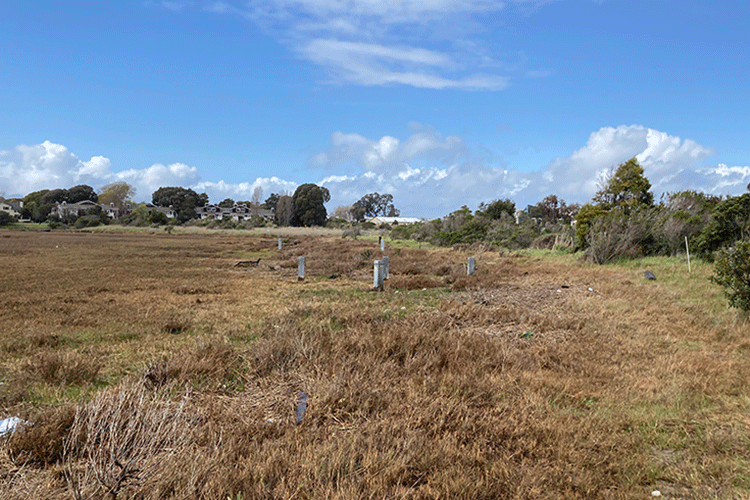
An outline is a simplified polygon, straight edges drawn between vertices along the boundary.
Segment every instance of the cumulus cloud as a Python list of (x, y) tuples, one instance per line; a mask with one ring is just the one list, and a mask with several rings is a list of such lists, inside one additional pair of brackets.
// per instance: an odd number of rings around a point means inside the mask
[[(337, 133), (332, 136), (330, 149), (322, 154), (328, 158), (327, 168), (342, 168), (341, 163), (348, 162), (349, 168), (360, 169), (356, 175), (328, 176), (323, 181), (331, 191), (334, 204), (350, 204), (369, 192), (389, 192), (404, 215), (435, 217), (447, 214), (463, 205), (476, 208), (479, 203), (501, 198), (511, 198), (519, 208), (537, 202), (549, 194), (555, 194), (569, 202), (585, 203), (595, 196), (601, 177), (630, 158), (636, 157), (642, 166), (657, 198), (663, 193), (689, 189), (722, 195), (743, 193), (750, 178), (750, 167), (720, 165), (707, 167), (701, 164), (714, 154), (714, 150), (689, 139), (685, 139), (640, 125), (604, 127), (592, 133), (584, 145), (566, 157), (559, 157), (535, 171), (525, 172), (513, 168), (501, 159), (490, 161), (473, 151), (457, 136), (442, 137), (439, 133), (414, 125), (414, 133), (403, 141), (389, 135), (378, 139), (366, 139), (359, 135)], [(342, 145), (333, 137), (356, 136), (356, 147), (345, 155), (338, 152)]]
[[(489, 30), (488, 21), (509, 5), (528, 7), (542, 5), (547, 0), (511, 0), (506, 2), (495, 0), (264, 0), (243, 3), (237, 0), (211, 2), (204, 10), (219, 14), (231, 14), (250, 19), (293, 50), (301, 57), (325, 69), (331, 83), (347, 83), (367, 86), (404, 85), (428, 89), (501, 90), (509, 84), (509, 74), (496, 74), (504, 65), (494, 60), (486, 48), (492, 42), (479, 33)], [(532, 72), (538, 78), (550, 73)], [(488, 73), (479, 69), (493, 68), (494, 72)], [(437, 41), (441, 50), (426, 47), (436, 46)], [(520, 68), (517, 75), (524, 76)]]
[(76, 184), (98, 184), (109, 175), (110, 162), (107, 158), (100, 156), (93, 157), (87, 161), (82, 161), (64, 146), (47, 141), (36, 145), (19, 145), (12, 149), (0, 152), (0, 189), (9, 194), (26, 194), (37, 190), (55, 188), (66, 188)]
[(573, 199), (587, 201), (596, 193), (600, 180), (612, 169), (631, 158), (636, 157), (656, 192), (675, 191), (680, 187), (673, 182), (682, 171), (698, 173), (698, 163), (715, 154), (712, 149), (701, 145), (690, 139), (683, 140), (678, 137), (639, 125), (622, 126), (616, 127), (604, 127), (591, 134), (585, 146), (575, 151), (567, 158), (557, 158), (541, 170), (541, 179), (537, 180), (536, 196), (553, 193), (566, 199)]
[[(690, 189), (718, 195), (735, 195), (743, 193), (750, 179), (750, 166), (703, 165), (714, 152), (710, 147), (641, 125), (604, 127), (590, 134), (586, 143), (566, 157), (558, 157), (535, 171), (520, 171), (501, 159), (472, 150), (460, 136), (443, 134), (419, 124), (410, 124), (411, 134), (402, 138), (391, 135), (371, 139), (357, 133), (333, 132), (326, 148), (312, 154), (308, 162), (323, 174), (318, 184), (328, 187), (332, 196), (329, 208), (353, 203), (369, 192), (392, 193), (396, 207), (406, 216), (440, 217), (465, 205), (473, 209), (480, 203), (510, 197), (520, 209), (554, 193), (570, 203), (588, 201), (596, 193), (598, 176), (633, 157), (638, 158), (658, 200), (661, 193)], [(62, 145), (46, 141), (36, 145), (21, 145), (0, 152), (0, 192), (7, 196), (24, 195), (40, 189), (67, 188), (77, 184), (88, 184), (95, 188), (117, 181), (126, 181), (137, 189), (136, 200), (148, 201), (152, 192), (162, 186), (181, 186), (207, 193), (213, 203), (228, 197), (237, 200), (250, 199), (256, 188), (261, 186), (265, 197), (272, 193), (293, 193), (299, 183), (278, 177), (265, 177), (234, 183), (219, 179), (203, 180), (199, 168), (179, 162), (115, 171), (108, 157), (96, 156), (84, 161)]]

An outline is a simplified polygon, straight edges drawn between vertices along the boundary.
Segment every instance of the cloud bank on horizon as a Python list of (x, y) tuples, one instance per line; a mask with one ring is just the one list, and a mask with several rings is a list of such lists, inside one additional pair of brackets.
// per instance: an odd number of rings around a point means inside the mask
[[(356, 133), (332, 132), (329, 145), (308, 157), (308, 166), (321, 172), (318, 184), (326, 186), (333, 196), (328, 209), (350, 204), (370, 192), (390, 193), (403, 215), (433, 218), (443, 216), (465, 204), (474, 209), (479, 203), (510, 197), (520, 209), (553, 193), (571, 203), (585, 203), (595, 194), (601, 175), (634, 156), (642, 165), (657, 198), (663, 193), (690, 189), (717, 195), (743, 194), (750, 179), (750, 166), (702, 165), (715, 152), (709, 147), (640, 125), (604, 127), (592, 133), (585, 144), (566, 157), (556, 157), (537, 171), (525, 172), (510, 168), (502, 160), (489, 164), (456, 135), (443, 136), (436, 130), (412, 123), (410, 136), (402, 140), (392, 136), (370, 139)], [(112, 182), (125, 181), (136, 188), (136, 201), (150, 201), (151, 193), (163, 186), (181, 186), (207, 193), (213, 203), (225, 198), (250, 199), (256, 187), (261, 187), (266, 196), (273, 192), (292, 192), (300, 184), (294, 180), (270, 176), (238, 183), (204, 179), (198, 167), (180, 163), (156, 164), (140, 169), (117, 170), (104, 155), (82, 160), (62, 145), (47, 141), (36, 145), (21, 145), (0, 152), (0, 191), (9, 196), (21, 196), (40, 189), (66, 188), (85, 183), (97, 189)]]

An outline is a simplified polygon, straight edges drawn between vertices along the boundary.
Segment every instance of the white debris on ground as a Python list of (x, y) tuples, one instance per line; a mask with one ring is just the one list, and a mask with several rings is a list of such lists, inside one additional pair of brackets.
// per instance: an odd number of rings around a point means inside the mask
[(12, 434), (19, 425), (25, 424), (24, 421), (17, 417), (10, 417), (0, 421), (0, 437), (10, 433)]

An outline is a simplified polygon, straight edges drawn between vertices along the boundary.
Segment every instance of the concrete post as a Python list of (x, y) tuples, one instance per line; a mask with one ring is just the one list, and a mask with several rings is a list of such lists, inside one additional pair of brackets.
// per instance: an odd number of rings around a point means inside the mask
[(380, 238), (379, 236), (380, 242), (380, 249), (382, 253), (384, 250), (384, 240), (382, 236)]
[(379, 290), (383, 290), (384, 270), (384, 264), (382, 260), (374, 260), (373, 285), (374, 289)]
[(388, 279), (389, 277), (389, 257), (385, 255), (382, 259), (384, 266), (384, 279)]
[(473, 257), (469, 257), (468, 260), (467, 275), (473, 275), (475, 271), (475, 258)]
[(303, 256), (299, 256), (298, 259), (298, 280), (300, 281), (304, 280), (305, 276), (305, 257)]
[(278, 239), (278, 250), (281, 250), (282, 248), (282, 239), (280, 236)]

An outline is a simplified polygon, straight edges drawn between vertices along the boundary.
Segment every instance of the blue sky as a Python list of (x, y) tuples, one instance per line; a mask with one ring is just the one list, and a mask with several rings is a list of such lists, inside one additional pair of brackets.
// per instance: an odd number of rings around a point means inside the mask
[(330, 211), (372, 192), (391, 193), (403, 216), (440, 217), (466, 204), (473, 209), (481, 202), (510, 197), (521, 208), (554, 193), (569, 203), (589, 201), (603, 173), (636, 155), (657, 194), (692, 189), (717, 194), (743, 194), (750, 178), (750, 3), (746, 1), (643, 0), (214, 0), (82, 1), (3, 0), (0, 4), (0, 193), (7, 197), (84, 183), (97, 188), (121, 180), (136, 186), (136, 201), (150, 201), (151, 193), (161, 186), (182, 186), (208, 193), (211, 201), (250, 199), (258, 185), (266, 197), (313, 181), (331, 190)]

